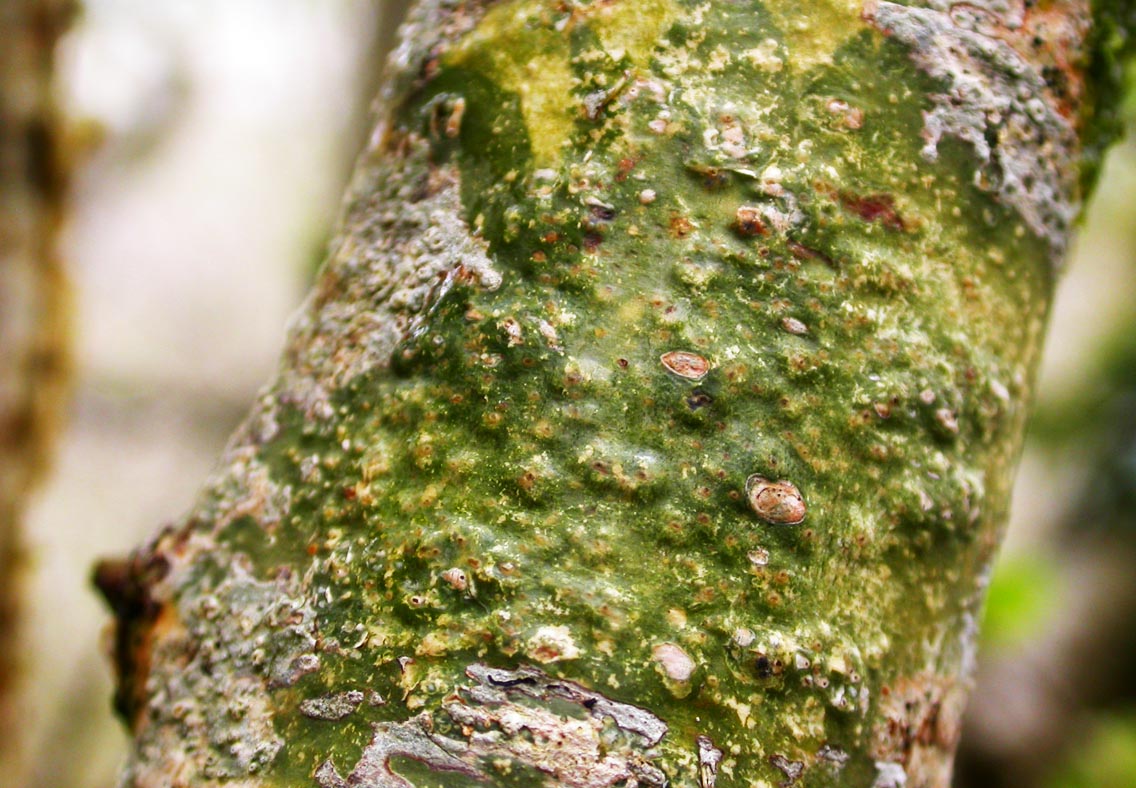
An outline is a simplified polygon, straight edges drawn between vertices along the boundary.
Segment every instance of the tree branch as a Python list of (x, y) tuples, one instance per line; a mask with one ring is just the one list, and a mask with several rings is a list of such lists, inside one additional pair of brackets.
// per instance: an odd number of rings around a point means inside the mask
[(20, 700), (21, 651), (20, 610), (23, 587), (24, 542), (20, 527), (29, 492), (42, 474), (59, 420), (67, 369), (66, 289), (64, 271), (55, 249), (56, 232), (61, 219), (66, 177), (51, 87), (54, 45), (67, 24), (71, 3), (57, 0), (12, 0), (0, 6), (0, 773), (17, 785), (23, 770), (21, 717), (27, 710)]
[(412, 11), (384, 93), (386, 110), (357, 169), (339, 235), (316, 289), (293, 326), (284, 358), (191, 514), (122, 563), (102, 565), (99, 584), (118, 614), (119, 707), (137, 736), (125, 785), (514, 786), (947, 786), (987, 573), (1002, 528), (1051, 292), (1111, 111), (1096, 103), (1118, 53), (1095, 44), (1089, 6), (1076, 0), (1033, 6), (987, 3), (919, 8), (887, 2), (428, 2)]

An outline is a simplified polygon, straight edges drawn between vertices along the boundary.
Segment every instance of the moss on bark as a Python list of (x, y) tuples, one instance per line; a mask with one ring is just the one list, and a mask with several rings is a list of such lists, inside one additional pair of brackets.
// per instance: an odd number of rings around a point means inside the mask
[(413, 10), (387, 86), (384, 114), (358, 167), (339, 235), (316, 289), (294, 325), (278, 377), (263, 393), (192, 513), (123, 563), (103, 565), (99, 582), (118, 612), (119, 705), (137, 735), (125, 785), (516, 786), (947, 786), (987, 571), (1000, 534), (1056, 270), (1078, 209), (1095, 83), (1086, 81), (1090, 8), (1079, 2), (912, 7), (886, 2), (432, 2)]

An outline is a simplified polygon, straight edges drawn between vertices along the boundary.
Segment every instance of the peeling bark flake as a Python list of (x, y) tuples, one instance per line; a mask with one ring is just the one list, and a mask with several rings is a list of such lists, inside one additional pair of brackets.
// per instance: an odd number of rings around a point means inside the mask
[[(513, 671), (493, 669), (480, 664), (468, 667), (467, 674), (479, 683), (453, 693), (443, 702), (441, 711), (461, 732), (459, 739), (438, 735), (430, 712), (400, 723), (375, 723), (373, 738), (345, 780), (329, 758), (320, 765), (314, 776), (321, 788), (360, 786), (371, 788), (413, 788), (412, 784), (394, 772), (389, 761), (394, 756), (411, 758), (431, 770), (458, 774), (476, 780), (488, 779), (493, 770), (508, 762), (546, 774), (548, 788), (611, 788), (615, 786), (661, 788), (667, 785), (666, 774), (651, 762), (654, 755), (649, 749), (667, 733), (665, 724), (642, 709), (610, 700), (574, 683), (556, 680), (530, 666)], [(700, 744), (700, 760), (714, 772), (722, 753)], [(603, 719), (611, 719), (625, 736), (612, 736)], [(565, 715), (564, 702), (576, 705), (579, 716)]]
[(438, 743), (443, 739), (432, 734), (432, 722), (428, 714), (423, 714), (403, 723), (377, 723), (373, 725), (373, 736), (356, 765), (346, 780), (341, 777), (330, 760), (325, 761), (314, 775), (321, 788), (345, 788), (349, 786), (365, 786), (369, 788), (414, 788), (413, 784), (392, 771), (389, 760), (396, 756), (410, 758), (435, 771), (457, 773), (480, 781), (486, 777), (482, 772), (454, 755)]
[(638, 734), (650, 747), (660, 743), (669, 730), (665, 722), (647, 710), (630, 704), (613, 701), (602, 695), (572, 682), (554, 679), (536, 668), (524, 667), (514, 671), (491, 668), (481, 664), (474, 664), (467, 669), (467, 675), (479, 681), (483, 686), (503, 689), (536, 698), (549, 695), (581, 705), (595, 718), (609, 717), (619, 728)]
[(715, 746), (710, 738), (704, 735), (699, 735), (696, 740), (698, 748), (700, 771), (700, 780), (701, 788), (715, 788), (719, 765), (723, 756), (723, 752)]
[(780, 754), (774, 754), (769, 757), (770, 763), (776, 768), (784, 774), (786, 779), (779, 784), (783, 788), (787, 788), (795, 784), (803, 774), (805, 769), (805, 763), (797, 761), (792, 761)]

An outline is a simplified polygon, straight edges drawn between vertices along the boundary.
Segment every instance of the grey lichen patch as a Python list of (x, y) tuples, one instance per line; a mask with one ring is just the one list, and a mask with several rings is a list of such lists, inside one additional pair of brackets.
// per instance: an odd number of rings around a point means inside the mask
[[(421, 76), (424, 66), (437, 60), (460, 38), (471, 31), (484, 16), (487, 8), (493, 5), (493, 0), (421, 0), (412, 4), (400, 29), (399, 42), (388, 58), (388, 79), (382, 87), (381, 100), (390, 103), (402, 97)], [(381, 123), (372, 138), (372, 151), (382, 146), (382, 131), (384, 127)]]
[(276, 680), (279, 686), (291, 686), (304, 676), (317, 672), (321, 666), (321, 661), (318, 655), (311, 653), (304, 653), (293, 659), (287, 671), (277, 674)]
[[(295, 677), (297, 664), (315, 648), (314, 614), (307, 601), (300, 596), (298, 580), (284, 576), (275, 581), (257, 581), (237, 559), (227, 567), (227, 576), (205, 596), (185, 596), (170, 602), (154, 624), (148, 673), (142, 678), (149, 701), (139, 712), (134, 753), (122, 775), (123, 786), (191, 785), (195, 786), (230, 785), (269, 769), (285, 743), (274, 728), (270, 686), (287, 684)], [(176, 567), (150, 590), (156, 601), (168, 596), (173, 586), (185, 580)], [(151, 551), (175, 554), (179, 545), (159, 542)]]
[[(226, 450), (222, 465), (211, 481), (212, 494), (202, 505), (202, 514), (207, 514), (212, 524), (214, 536), (235, 522), (248, 518), (267, 533), (273, 533), (289, 512), (292, 496), (292, 485), (277, 483), (258, 456), (255, 444), (263, 438), (253, 433), (243, 440), (239, 438)], [(256, 414), (246, 421), (245, 430), (255, 430)], [(195, 556), (185, 553), (180, 558), (188, 562)], [(199, 540), (198, 545), (204, 549), (209, 549), (208, 544)], [(271, 407), (258, 413), (271, 412)]]
[(973, 181), (982, 190), (995, 193), (1004, 203), (1014, 208), (1033, 232), (1048, 243), (1054, 266), (1063, 260), (1069, 232), (1080, 207), (1077, 133), (1073, 122), (1048, 96), (1048, 86), (1040, 66), (989, 31), (990, 24), (1013, 29), (1021, 26), (1021, 19), (1010, 14), (1017, 4), (975, 3), (971, 14), (912, 7), (882, 0), (865, 5), (864, 17), (889, 36), (911, 48), (911, 57), (921, 70), (945, 84), (942, 91), (928, 95), (933, 107), (924, 114), (924, 158), (937, 160), (940, 141), (948, 135), (969, 144), (980, 162)]
[(333, 721), (340, 720), (354, 713), (364, 701), (365, 697), (363, 692), (358, 690), (349, 690), (328, 695), (303, 700), (300, 704), (300, 713), (309, 718), (313, 719)]
[(299, 403), (310, 416), (327, 418), (328, 398), (362, 374), (389, 366), (398, 344), (424, 328), (433, 307), (458, 283), (489, 290), (500, 288), (502, 276), (487, 256), (485, 243), (472, 232), (462, 213), (458, 172), (453, 166), (440, 167), (430, 162), (428, 141), (412, 134), (396, 139), (384, 139), (380, 159), (372, 169), (360, 169), (341, 232), (320, 283), (301, 310), (290, 331), (289, 347), (277, 391), (278, 398)]

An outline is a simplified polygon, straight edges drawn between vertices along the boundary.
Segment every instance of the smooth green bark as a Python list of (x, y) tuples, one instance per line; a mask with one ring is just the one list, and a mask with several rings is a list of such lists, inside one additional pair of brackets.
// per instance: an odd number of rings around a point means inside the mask
[(101, 566), (98, 581), (118, 613), (119, 707), (137, 735), (124, 785), (517, 786), (947, 786), (986, 577), (1002, 526), (1052, 287), (1107, 125), (1095, 98), (1115, 77), (1083, 3), (909, 7), (885, 2), (504, 2), (424, 2), (413, 11), (385, 93), (385, 114), (359, 164), (339, 236), (315, 290), (292, 329), (284, 360), (191, 513), (124, 562)]

